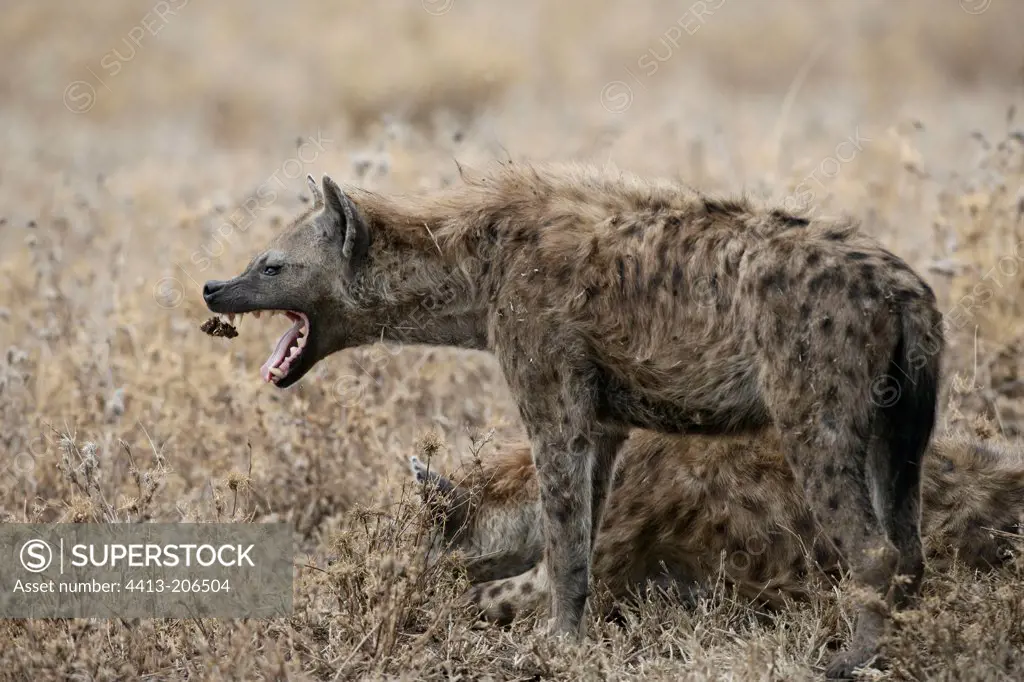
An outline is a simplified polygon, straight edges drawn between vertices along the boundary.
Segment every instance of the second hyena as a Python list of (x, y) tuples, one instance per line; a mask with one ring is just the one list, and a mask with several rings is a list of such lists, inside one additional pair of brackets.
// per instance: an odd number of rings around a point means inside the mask
[[(712, 199), (679, 186), (576, 166), (534, 166), (510, 162), (456, 186), (421, 195), (385, 197), (359, 190), (344, 192), (325, 175), (321, 192), (311, 180), (316, 206), (289, 226), (233, 280), (205, 284), (204, 299), (215, 314), (281, 310), (294, 322), (262, 369), (264, 379), (282, 388), (296, 383), (317, 361), (338, 350), (383, 340), (488, 349), (497, 357), (531, 441), (544, 513), (545, 553), (552, 584), (551, 632), (580, 637), (589, 584), (590, 557), (616, 454), (632, 427), (670, 433), (734, 434), (774, 426), (800, 488), (859, 582), (876, 596), (861, 609), (850, 649), (833, 662), (829, 674), (844, 676), (876, 655), (889, 599), (901, 603), (916, 591), (924, 565), (919, 529), (919, 465), (934, 424), (942, 338), (933, 292), (912, 269), (846, 220), (808, 219), (738, 201)], [(894, 577), (909, 575), (906, 589)]]
[[(777, 606), (787, 599), (804, 599), (815, 575), (837, 577), (842, 558), (817, 523), (782, 454), (779, 436), (770, 429), (761, 434), (733, 436), (672, 436), (644, 431), (633, 432), (621, 451), (593, 556), (594, 580), (617, 601), (652, 584), (675, 587), (681, 593), (723, 579), (743, 597)], [(427, 470), (425, 463), (413, 456), (410, 466), (418, 482), (430, 481), (423, 489), (427, 505), (432, 554), (461, 550), (472, 588), (467, 598), (490, 619), (500, 622), (543, 609), (549, 592), (549, 576), (543, 561), (542, 515), (537, 480), (528, 443), (497, 443), (493, 452), (458, 478)], [(923, 459), (922, 527), (927, 553), (934, 567), (948, 566), (954, 558), (977, 570), (1000, 566), (1022, 545), (1020, 533), (1024, 517), (1024, 446), (987, 433), (956, 430), (934, 438)]]

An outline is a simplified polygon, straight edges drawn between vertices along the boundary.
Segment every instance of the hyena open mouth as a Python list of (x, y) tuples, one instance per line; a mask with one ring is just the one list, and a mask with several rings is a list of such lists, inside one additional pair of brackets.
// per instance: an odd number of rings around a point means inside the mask
[[(265, 382), (278, 384), (287, 377), (293, 370), (297, 369), (309, 339), (310, 325), (307, 315), (299, 311), (253, 311), (252, 313), (257, 319), (265, 312), (270, 315), (279, 314), (288, 318), (292, 325), (280, 338), (270, 356), (260, 369), (261, 376)], [(235, 314), (227, 314), (229, 324), (234, 322)]]

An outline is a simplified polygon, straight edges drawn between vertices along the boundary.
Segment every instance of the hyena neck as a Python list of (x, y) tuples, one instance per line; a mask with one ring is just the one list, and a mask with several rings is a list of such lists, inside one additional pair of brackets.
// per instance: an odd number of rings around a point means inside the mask
[(460, 205), (466, 198), (458, 191), (443, 191), (433, 195), (388, 197), (367, 193), (353, 195), (368, 223), (373, 241), (370, 252), (377, 262), (366, 286), (374, 289), (369, 299), (376, 300), (377, 337), (368, 340), (486, 349), (490, 292), (490, 265), (497, 255), (494, 233), (485, 226), (493, 223), (490, 212), (479, 207)]

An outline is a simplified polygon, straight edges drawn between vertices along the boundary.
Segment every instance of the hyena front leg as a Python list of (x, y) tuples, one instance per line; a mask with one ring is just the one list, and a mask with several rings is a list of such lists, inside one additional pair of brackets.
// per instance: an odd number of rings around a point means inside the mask
[(548, 629), (554, 634), (569, 634), (577, 638), (582, 635), (582, 622), (589, 589), (591, 556), (597, 529), (595, 514), (600, 514), (607, 494), (616, 452), (624, 439), (624, 435), (598, 428), (562, 428), (535, 429), (533, 440), (533, 453), (538, 475), (545, 526), (545, 560), (551, 585), (551, 621)]

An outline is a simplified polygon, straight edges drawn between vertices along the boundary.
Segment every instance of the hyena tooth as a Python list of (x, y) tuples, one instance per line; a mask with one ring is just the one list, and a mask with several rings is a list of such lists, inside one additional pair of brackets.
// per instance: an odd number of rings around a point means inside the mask
[(284, 373), (280, 368), (274, 367), (269, 370), (269, 371), (273, 376), (280, 377), (284, 375)]
[(256, 319), (260, 319), (261, 313), (261, 311), (260, 311), (256, 310), (258, 311), (253, 311), (253, 314)]
[(235, 315), (236, 314), (229, 314), (227, 315), (229, 323), (232, 324), (234, 323)]

